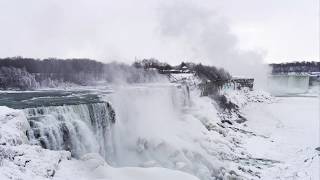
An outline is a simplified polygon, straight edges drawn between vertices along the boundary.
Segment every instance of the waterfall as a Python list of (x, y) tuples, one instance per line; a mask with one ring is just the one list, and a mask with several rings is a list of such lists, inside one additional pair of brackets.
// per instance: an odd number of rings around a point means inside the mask
[(220, 149), (216, 150), (215, 141), (207, 134), (209, 133), (203, 122), (209, 124), (212, 122), (219, 122), (218, 112), (215, 108), (212, 100), (207, 97), (199, 98), (200, 92), (196, 89), (192, 89), (186, 84), (157, 84), (153, 85), (138, 85), (118, 88), (110, 96), (105, 98), (112, 103), (116, 113), (117, 122), (113, 127), (114, 153), (113, 166), (118, 167), (138, 166), (145, 167), (162, 167), (179, 170), (193, 174), (197, 176), (201, 179), (215, 179), (214, 175), (218, 174), (219, 170), (215, 168), (220, 163), (217, 158)]
[[(156, 151), (157, 147), (153, 147), (152, 143), (157, 142), (167, 144), (174, 144), (178, 141), (176, 135), (183, 126), (184, 122), (182, 119), (184, 113), (190, 105), (190, 91), (187, 86), (183, 85), (145, 85), (130, 87), (123, 87), (116, 90), (108, 99), (113, 105), (116, 112), (117, 122), (114, 127), (113, 135), (115, 152), (114, 157), (114, 166), (139, 166), (146, 161), (158, 159), (160, 161), (168, 161), (170, 160), (160, 158), (165, 151), (162, 153), (158, 152), (152, 152), (151, 149)], [(167, 167), (164, 162), (163, 166)]]
[(115, 113), (108, 101), (103, 103), (94, 103), (74, 105), (53, 106), (32, 108), (24, 109), (31, 128), (27, 133), (29, 139), (32, 144), (40, 145), (44, 148), (55, 150), (66, 150), (71, 152), (72, 156), (79, 157), (84, 154), (93, 152), (96, 153), (100, 153), (107, 160), (109, 159), (113, 151), (111, 138), (112, 134), (112, 127), (115, 122)]

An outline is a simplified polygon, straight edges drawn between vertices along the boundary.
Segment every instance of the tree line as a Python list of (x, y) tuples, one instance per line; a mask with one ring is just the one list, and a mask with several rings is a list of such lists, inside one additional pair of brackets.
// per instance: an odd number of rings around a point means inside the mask
[(30, 89), (40, 87), (55, 87), (67, 84), (89, 85), (99, 81), (104, 81), (112, 83), (116, 81), (120, 81), (128, 83), (135, 83), (151, 81), (157, 78), (157, 73), (149, 70), (139, 69), (135, 68), (134, 66), (120, 63), (104, 63), (89, 59), (61, 59), (55, 58), (39, 59), (19, 57), (9, 57), (7, 58), (0, 58), (0, 89)]
[(312, 62), (308, 62), (302, 61), (304, 62), (298, 62), (282, 63), (275, 64), (277, 63), (270, 64), (271, 68), (272, 66), (272, 73), (274, 74), (287, 73), (294, 72), (298, 73), (311, 72), (320, 72), (320, 62), (310, 61)]
[(231, 76), (228, 72), (221, 68), (188, 62), (183, 62), (177, 66), (173, 66), (167, 63), (161, 62), (154, 58), (137, 61), (130, 65), (121, 63), (104, 63), (89, 59), (61, 59), (55, 58), (39, 59), (19, 57), (10, 57), (6, 58), (0, 58), (0, 89), (30, 89), (40, 87), (55, 87), (69, 83), (83, 85), (94, 85), (95, 82), (102, 81), (112, 83), (116, 82), (135, 83), (157, 81), (165, 77), (158, 74), (175, 71), (180, 73), (187, 72), (192, 72), (206, 82), (209, 81), (216, 81), (214, 82), (225, 81), (231, 79)]

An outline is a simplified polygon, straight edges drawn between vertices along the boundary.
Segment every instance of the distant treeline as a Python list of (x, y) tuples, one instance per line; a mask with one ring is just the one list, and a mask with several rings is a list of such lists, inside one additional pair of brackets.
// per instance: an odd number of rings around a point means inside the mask
[(39, 87), (56, 87), (61, 85), (70, 84), (86, 85), (101, 81), (109, 82), (122, 81), (128, 83), (135, 83), (151, 81), (159, 77), (156, 72), (150, 70), (138, 69), (133, 66), (119, 63), (110, 63), (106, 64), (94, 60), (86, 59), (64, 59), (50, 58), (41, 60), (39, 59), (16, 57), (11, 57), (9, 58), (0, 58), (0, 89), (31, 89)]
[(50, 58), (41, 60), (37, 59), (29, 58), (17, 57), (13, 57), (11, 58), (6, 58), (0, 59), (0, 67), (6, 66), (7, 67), (24, 68), (30, 73), (47, 73), (66, 74), (70, 74), (82, 72), (89, 73), (93, 73), (98, 75), (102, 73), (103, 71), (103, 63), (88, 59), (62, 59)]
[(316, 62), (315, 61), (311, 62), (296, 62), (286, 63), (274, 64), (270, 64), (270, 65), (272, 68), (272, 72), (273, 74), (288, 73), (293, 72), (297, 73), (312, 72), (320, 72), (320, 62)]
[(230, 80), (231, 76), (228, 72), (221, 68), (217, 68), (213, 66), (208, 66), (187, 62), (183, 62), (176, 66), (172, 66), (166, 63), (160, 62), (154, 58), (136, 61), (131, 65), (116, 63), (104, 63), (89, 59), (56, 59), (58, 58), (39, 59), (19, 57), (11, 57), (7, 58), (0, 58), (0, 89), (33, 89), (39, 87), (54, 87), (71, 84), (86, 85), (93, 85), (97, 82), (101, 81), (109, 83), (121, 82), (130, 83), (136, 83), (156, 81), (164, 77), (158, 74), (179, 73), (194, 73), (204, 81), (219, 82), (224, 82)]

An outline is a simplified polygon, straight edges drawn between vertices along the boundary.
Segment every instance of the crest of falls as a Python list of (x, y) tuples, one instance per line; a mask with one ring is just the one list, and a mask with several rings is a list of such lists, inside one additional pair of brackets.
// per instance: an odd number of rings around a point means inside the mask
[(106, 160), (113, 150), (111, 141), (112, 131), (112, 127), (115, 122), (115, 113), (109, 102), (104, 102), (100, 103), (93, 103), (73, 105), (54, 106), (30, 108), (24, 109), (31, 128), (27, 133), (29, 139), (32, 144), (36, 144), (48, 149), (55, 150), (69, 150), (74, 157), (78, 157), (86, 153), (93, 152), (100, 153)]

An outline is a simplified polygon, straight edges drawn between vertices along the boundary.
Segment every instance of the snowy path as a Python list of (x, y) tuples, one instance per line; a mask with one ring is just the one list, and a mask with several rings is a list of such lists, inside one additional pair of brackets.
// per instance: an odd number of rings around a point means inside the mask
[(244, 145), (252, 155), (256, 157), (277, 160), (282, 162), (267, 170), (263, 175), (264, 179), (320, 179), (319, 170), (320, 172), (320, 163), (319, 165), (320, 152), (314, 149), (320, 146), (319, 102), (319, 98), (301, 97), (287, 97), (285, 98), (279, 98), (279, 102), (269, 104), (255, 103), (248, 106), (243, 110), (248, 120), (247, 124), (249, 129), (259, 134), (269, 137), (270, 138), (262, 138), (258, 136), (253, 136), (246, 140), (244, 140)]

